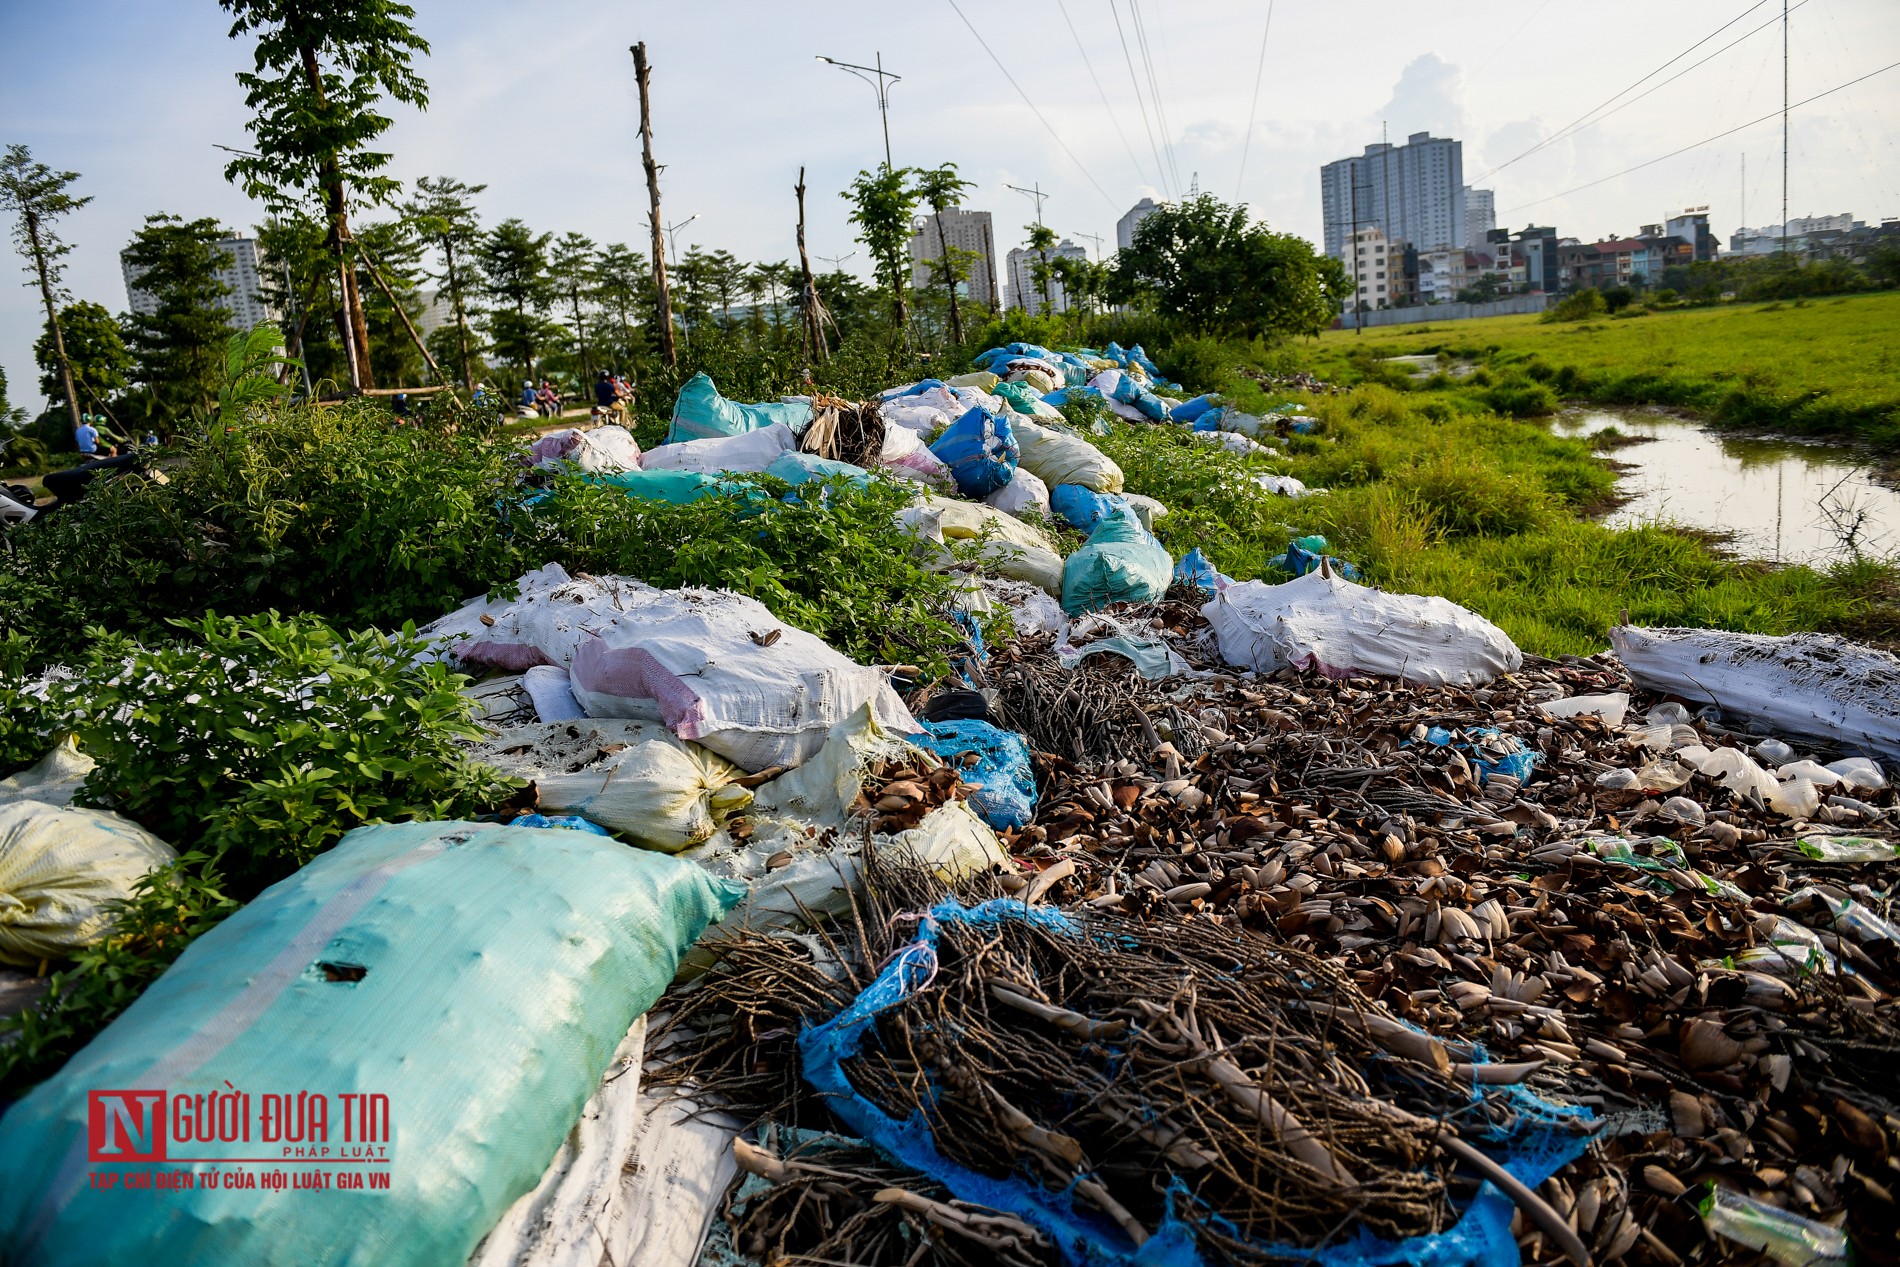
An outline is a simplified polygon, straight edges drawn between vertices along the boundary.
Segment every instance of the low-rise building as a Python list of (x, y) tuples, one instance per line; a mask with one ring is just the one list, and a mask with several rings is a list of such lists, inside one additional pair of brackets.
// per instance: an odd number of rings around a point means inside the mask
[[(1407, 288), (1403, 284), (1406, 243), (1389, 241), (1383, 231), (1375, 226), (1364, 226), (1349, 237), (1344, 249), (1351, 251), (1348, 273), (1354, 287), (1354, 298), (1347, 307), (1357, 312), (1396, 306), (1397, 296)], [(1414, 256), (1419, 259), (1418, 274), (1422, 286), (1423, 256)]]

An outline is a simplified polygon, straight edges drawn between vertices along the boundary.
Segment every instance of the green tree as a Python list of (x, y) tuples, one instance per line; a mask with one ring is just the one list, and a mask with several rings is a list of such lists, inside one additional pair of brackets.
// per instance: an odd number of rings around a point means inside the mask
[(1147, 302), (1161, 315), (1178, 318), (1197, 331), (1243, 337), (1266, 337), (1315, 334), (1332, 321), (1343, 293), (1343, 271), (1325, 265), (1310, 243), (1293, 235), (1273, 233), (1264, 222), (1250, 223), (1244, 207), (1228, 205), (1208, 194), (1183, 203), (1165, 205), (1141, 220), (1129, 249), (1118, 252), (1110, 294), (1120, 302)]
[(1039, 223), (1025, 226), (1029, 247), (1038, 253), (1038, 261), (1030, 266), (1032, 278), (1038, 285), (1042, 302), (1041, 314), (1048, 315), (1052, 304), (1050, 282), (1053, 274), (1049, 250), (1057, 245), (1058, 239), (1054, 231)]
[(1061, 285), (1070, 311), (1093, 312), (1096, 298), (1102, 284), (1103, 269), (1085, 258), (1072, 256), (1059, 256), (1049, 262), (1050, 271)]
[(135, 368), (134, 377), (142, 389), (137, 401), (145, 425), (168, 435), (192, 414), (207, 412), (215, 403), (222, 380), (225, 348), (233, 332), (223, 300), (229, 290), (217, 276), (227, 259), (217, 244), (223, 233), (214, 219), (186, 220), (169, 214), (150, 215), (123, 257), (127, 270), (139, 289), (151, 295), (156, 307), (150, 314), (132, 314), (126, 330)]
[(799, 282), (799, 270), (788, 260), (758, 264), (755, 271), (764, 287), (769, 308), (770, 325), (776, 335), (783, 327), (782, 296), (795, 288)]
[(864, 245), (873, 259), (877, 277), (889, 292), (896, 339), (904, 339), (908, 324), (908, 245), (912, 230), (912, 217), (921, 195), (910, 182), (912, 168), (895, 168), (885, 163), (875, 174), (861, 170), (849, 189), (840, 194), (854, 205), (848, 221), (858, 227), (858, 241)]
[[(61, 311), (59, 333), (49, 321), (34, 345), (35, 360), (41, 371), (40, 388), (49, 399), (59, 398), (67, 374), (86, 411), (109, 413), (108, 404), (125, 391), (133, 363), (118, 322), (103, 305), (86, 301), (70, 303)], [(62, 340), (67, 360), (63, 368), (57, 354)]]
[(400, 208), (421, 236), (438, 254), (440, 269), (431, 276), (448, 296), (454, 315), (454, 362), (459, 367), (465, 389), (474, 390), (473, 361), (468, 319), (469, 262), (482, 237), (472, 198), (486, 189), (486, 184), (470, 186), (450, 177), (422, 177), (417, 182), (415, 195)]
[[(357, 251), (351, 264), (366, 274), (357, 280), (368, 288), (363, 304), (365, 324), (369, 332), (369, 362), (375, 380), (392, 386), (425, 381), (426, 365), (410, 332), (424, 307), (421, 290), (426, 274), (422, 266), (423, 244), (410, 221), (403, 217), (360, 226), (355, 232)], [(393, 302), (366, 272), (373, 265), (394, 296)]]
[(755, 348), (763, 348), (766, 331), (765, 305), (768, 293), (772, 289), (771, 265), (755, 264), (744, 270), (741, 279), (744, 292), (750, 301), (748, 320)]
[(685, 257), (678, 261), (672, 273), (677, 292), (674, 298), (677, 305), (676, 315), (688, 339), (692, 338), (693, 330), (709, 317), (718, 292), (716, 277), (718, 266), (717, 258), (696, 245), (690, 245)]
[(569, 306), (577, 354), (577, 362), (583, 386), (590, 381), (592, 367), (588, 348), (583, 300), (591, 296), (593, 272), (598, 250), (592, 239), (575, 232), (568, 232), (554, 243), (549, 265), (550, 286)]
[(590, 281), (593, 300), (605, 314), (611, 314), (617, 335), (613, 356), (607, 359), (624, 364), (633, 358), (636, 342), (634, 314), (653, 311), (652, 274), (643, 255), (624, 244), (614, 243), (601, 248), (594, 258)]
[(483, 294), (494, 306), (488, 314), (489, 337), (497, 354), (520, 370), (524, 378), (532, 377), (536, 357), (544, 339), (546, 323), (542, 315), (552, 295), (547, 274), (547, 252), (551, 234), (535, 235), (523, 221), (511, 217), (483, 236), (475, 254), (481, 270)]
[(1505, 291), (1505, 282), (1498, 274), (1488, 273), (1480, 276), (1476, 282), (1457, 293), (1456, 300), (1461, 303), (1486, 303), (1494, 300)]
[(258, 153), (234, 158), (225, 175), (277, 215), (319, 198), (328, 227), (327, 244), (339, 268), (344, 346), (355, 348), (356, 387), (374, 386), (367, 356), (369, 335), (355, 269), (343, 266), (350, 255), (350, 192), (376, 206), (399, 193), (399, 183), (382, 173), (392, 156), (369, 148), (393, 123), (381, 110), (385, 97), (422, 109), (427, 105), (427, 86), (412, 68), (412, 54), (428, 52), (428, 44), (409, 26), (414, 10), (393, 0), (219, 0), (234, 18), (231, 39), (255, 32), (254, 70), (236, 75), (253, 116), (248, 125)]
[(57, 235), (56, 220), (90, 203), (91, 197), (77, 198), (65, 191), (79, 177), (77, 172), (57, 172), (33, 160), (28, 146), (13, 143), (0, 161), (0, 206), (17, 216), (12, 241), (26, 261), (40, 292), (52, 338), (53, 353), (60, 370), (60, 383), (74, 429), (79, 428), (81, 412), (71, 374), (58, 311), (64, 293), (61, 283), (64, 257), (73, 249)]
[(960, 261), (949, 246), (943, 230), (943, 213), (957, 204), (964, 193), (975, 187), (974, 183), (959, 177), (954, 163), (947, 162), (937, 168), (917, 172), (915, 190), (918, 198), (932, 209), (939, 249), (933, 268), (944, 286), (948, 302), (951, 341), (957, 345), (963, 343), (963, 332), (956, 284), (968, 276), (967, 268), (959, 269)]

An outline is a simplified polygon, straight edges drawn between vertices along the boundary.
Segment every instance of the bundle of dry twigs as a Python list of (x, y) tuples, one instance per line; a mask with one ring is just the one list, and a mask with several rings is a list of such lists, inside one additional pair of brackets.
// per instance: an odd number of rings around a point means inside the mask
[(875, 402), (854, 402), (821, 394), (812, 398), (813, 418), (802, 437), (800, 447), (802, 452), (828, 459), (868, 468), (874, 464), (882, 449), (885, 429)]

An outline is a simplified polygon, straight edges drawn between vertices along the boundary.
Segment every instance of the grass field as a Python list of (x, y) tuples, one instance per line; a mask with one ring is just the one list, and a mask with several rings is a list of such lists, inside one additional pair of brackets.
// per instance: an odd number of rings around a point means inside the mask
[(1581, 323), (1545, 323), (1527, 315), (1326, 334), (1304, 351), (1315, 372), (1342, 381), (1382, 376), (1372, 360), (1402, 354), (1433, 354), (1476, 362), (1488, 377), (1521, 375), (1548, 383), (1557, 394), (1611, 404), (1661, 404), (1692, 409), (1717, 425), (1856, 436), (1886, 454), (1900, 453), (1900, 291), (1822, 300), (1649, 311), (1634, 317), (1597, 318)]

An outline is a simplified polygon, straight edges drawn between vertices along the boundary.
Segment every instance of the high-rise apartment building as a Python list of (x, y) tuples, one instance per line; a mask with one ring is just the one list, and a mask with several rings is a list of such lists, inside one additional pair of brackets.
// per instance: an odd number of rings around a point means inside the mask
[[(269, 262), (260, 258), (257, 241), (237, 230), (219, 239), (216, 244), (227, 260), (216, 274), (227, 290), (218, 302), (231, 314), (234, 327), (247, 330), (261, 323), (278, 319), (277, 311), (265, 301), (261, 285), (261, 271)], [(128, 306), (135, 315), (150, 316), (158, 310), (157, 297), (138, 286), (141, 273), (128, 261), (129, 248), (121, 253), (122, 273), (127, 292)]]
[(1388, 241), (1399, 239), (1423, 251), (1466, 247), (1468, 240), (1461, 142), (1420, 132), (1412, 134), (1402, 147), (1382, 142), (1366, 146), (1364, 155), (1338, 160), (1321, 168), (1325, 250), (1345, 262), (1347, 242), (1356, 228), (1378, 227)]
[[(1011, 249), (1007, 257), (1008, 306), (1023, 309), (1032, 317), (1042, 313), (1042, 289), (1031, 268), (1040, 261), (1038, 251), (1025, 247)], [(1054, 312), (1068, 312), (1069, 302), (1059, 276), (1052, 275), (1049, 280), (1050, 310)], [(1065, 257), (1088, 261), (1087, 249), (1064, 238), (1049, 254), (1050, 260)]]
[(1464, 194), (1466, 216), (1467, 248), (1474, 250), (1484, 250), (1488, 244), (1490, 232), (1496, 228), (1495, 194), (1493, 190), (1465, 187)]
[(941, 287), (941, 281), (931, 263), (941, 258), (943, 246), (968, 252), (976, 257), (969, 265), (969, 275), (959, 291), (986, 308), (996, 307), (997, 283), (991, 212), (949, 208), (941, 214), (942, 239), (940, 243), (937, 214), (915, 216), (909, 247), (912, 266), (912, 285), (916, 287)]
[(1117, 249), (1126, 250), (1131, 247), (1135, 230), (1142, 220), (1159, 208), (1152, 198), (1144, 197), (1117, 222), (1116, 231)]

